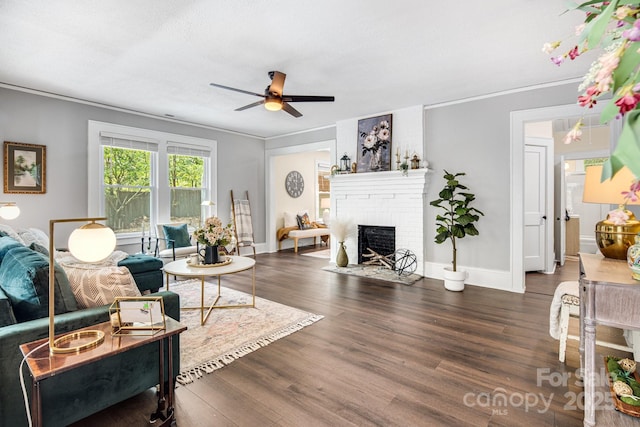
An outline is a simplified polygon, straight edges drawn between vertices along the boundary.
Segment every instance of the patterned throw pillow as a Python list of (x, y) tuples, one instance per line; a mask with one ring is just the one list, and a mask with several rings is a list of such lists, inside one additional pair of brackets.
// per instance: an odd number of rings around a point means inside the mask
[(99, 306), (113, 303), (116, 296), (142, 296), (129, 270), (125, 267), (109, 267), (93, 268), (89, 266), (85, 268), (62, 265), (67, 275), (79, 309)]
[(175, 248), (186, 247), (192, 246), (190, 240), (189, 232), (186, 224), (182, 224), (178, 225), (163, 225), (163, 229), (166, 239), (175, 241), (173, 242), (167, 242), (167, 248), (172, 248), (175, 244)]
[(309, 216), (306, 213), (302, 215), (297, 215), (297, 217), (298, 225), (299, 229), (304, 230), (308, 229), (313, 228), (311, 224)]

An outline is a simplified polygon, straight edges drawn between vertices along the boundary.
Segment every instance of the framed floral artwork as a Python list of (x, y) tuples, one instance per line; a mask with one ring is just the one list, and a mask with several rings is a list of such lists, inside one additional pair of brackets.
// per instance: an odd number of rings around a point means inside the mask
[(44, 194), (46, 191), (46, 146), (5, 141), (4, 144), (4, 192), (18, 194), (24, 193), (37, 194)]
[(379, 116), (365, 119), (358, 120), (358, 140), (357, 163), (357, 172), (370, 172), (387, 171), (391, 170), (391, 144), (392, 114)]

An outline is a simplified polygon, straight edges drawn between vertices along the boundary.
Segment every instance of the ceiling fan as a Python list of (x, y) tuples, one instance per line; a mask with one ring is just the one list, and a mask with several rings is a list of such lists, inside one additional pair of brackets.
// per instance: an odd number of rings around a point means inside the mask
[(332, 96), (283, 95), (283, 88), (286, 74), (276, 71), (271, 71), (267, 73), (272, 81), (270, 85), (266, 87), (264, 94), (256, 93), (214, 83), (210, 83), (211, 86), (222, 88), (263, 98), (262, 100), (252, 103), (236, 109), (235, 111), (241, 111), (263, 104), (267, 110), (274, 111), (283, 110), (295, 117), (302, 117), (301, 113), (289, 104), (292, 102), (332, 102), (336, 99)]

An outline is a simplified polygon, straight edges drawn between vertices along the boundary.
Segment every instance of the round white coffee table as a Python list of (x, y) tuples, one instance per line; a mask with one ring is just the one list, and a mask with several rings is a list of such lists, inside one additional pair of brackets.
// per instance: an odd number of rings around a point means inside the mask
[[(232, 261), (226, 264), (209, 266), (201, 265), (191, 265), (187, 263), (187, 259), (183, 259), (171, 262), (165, 265), (163, 269), (167, 277), (166, 287), (169, 291), (169, 275), (185, 277), (201, 278), (201, 303), (200, 307), (181, 307), (184, 309), (201, 309), (201, 326), (205, 323), (212, 310), (216, 308), (226, 308), (255, 307), (255, 259), (243, 256), (227, 256), (226, 258)], [(216, 305), (221, 296), (221, 276), (245, 271), (252, 268), (252, 302), (248, 304), (224, 305)], [(218, 276), (218, 290), (216, 298), (210, 306), (206, 307), (204, 301), (205, 278)], [(208, 309), (205, 315), (205, 308)]]

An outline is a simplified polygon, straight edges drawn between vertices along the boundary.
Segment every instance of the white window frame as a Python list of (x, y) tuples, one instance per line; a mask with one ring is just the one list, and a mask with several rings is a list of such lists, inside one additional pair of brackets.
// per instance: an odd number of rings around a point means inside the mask
[[(181, 146), (209, 152), (208, 181), (204, 196), (206, 200), (212, 200), (214, 203), (212, 215), (217, 215), (217, 141), (158, 131), (88, 120), (88, 217), (95, 217), (104, 216), (105, 208), (104, 204), (103, 181), (103, 166), (100, 133), (110, 134), (125, 139), (133, 139), (157, 143), (158, 151), (156, 157), (152, 155), (151, 178), (151, 184), (155, 189), (155, 198), (152, 191), (152, 200), (150, 224), (155, 228), (155, 224), (169, 222), (170, 218), (170, 194), (168, 172), (168, 146)], [(118, 245), (139, 244), (142, 231), (134, 233), (121, 233), (117, 235)], [(151, 235), (155, 235), (154, 231), (150, 231)]]

